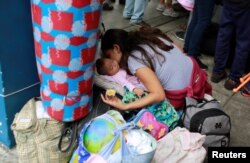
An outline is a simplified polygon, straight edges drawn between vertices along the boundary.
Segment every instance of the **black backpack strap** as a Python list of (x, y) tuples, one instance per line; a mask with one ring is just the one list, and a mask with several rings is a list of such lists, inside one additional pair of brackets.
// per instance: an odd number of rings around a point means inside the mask
[(205, 99), (201, 99), (203, 100), (201, 105), (198, 107), (203, 108), (204, 106), (205, 105), (208, 103), (213, 102), (217, 102), (219, 101), (215, 99), (209, 100)]
[[(58, 149), (62, 152), (66, 152), (70, 151), (70, 150), (74, 144), (77, 138), (78, 126), (78, 122), (80, 121), (75, 121), (77, 122), (70, 122), (65, 124), (65, 128), (62, 131), (62, 133), (60, 137), (58, 145)], [(69, 140), (69, 144), (67, 146), (63, 147), (62, 148), (62, 143), (64, 138), (67, 138)]]
[(188, 106), (190, 105), (186, 106), (186, 102), (185, 102), (181, 109), (182, 111), (183, 109), (183, 112), (180, 118), (179, 117), (178, 126), (180, 127), (184, 127), (184, 123), (183, 122), (185, 118), (186, 114), (187, 107), (190, 107)]

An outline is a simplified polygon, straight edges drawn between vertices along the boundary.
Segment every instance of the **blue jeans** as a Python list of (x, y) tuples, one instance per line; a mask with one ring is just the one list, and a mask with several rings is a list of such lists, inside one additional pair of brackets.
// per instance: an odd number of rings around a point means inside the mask
[(213, 13), (214, 6), (215, 4), (215, 0), (195, 0), (195, 5), (193, 10), (192, 17), (190, 24), (189, 24), (187, 32), (185, 37), (185, 41), (184, 48), (188, 55), (193, 56), (198, 56), (200, 53), (200, 49), (201, 43), (203, 36), (204, 32), (209, 25), (211, 21)]
[(220, 24), (220, 27), (217, 39), (216, 49), (215, 56), (215, 64), (213, 70), (214, 73), (219, 73), (223, 71), (225, 69), (227, 61), (229, 55), (230, 45), (230, 41), (234, 32), (236, 33), (236, 43), (235, 54), (232, 65), (231, 66), (231, 71), (229, 75), (229, 78), (235, 81), (239, 81), (239, 78), (243, 75), (247, 65), (248, 58), (250, 54), (250, 38), (249, 40), (250, 32), (250, 11), (247, 7), (246, 9), (230, 7), (231, 6), (224, 5), (222, 12)]
[(128, 18), (130, 18), (130, 22), (133, 23), (140, 23), (142, 20), (142, 18), (144, 14), (145, 8), (147, 7), (148, 1), (149, 0), (126, 0), (125, 7), (123, 13), (123, 17)]

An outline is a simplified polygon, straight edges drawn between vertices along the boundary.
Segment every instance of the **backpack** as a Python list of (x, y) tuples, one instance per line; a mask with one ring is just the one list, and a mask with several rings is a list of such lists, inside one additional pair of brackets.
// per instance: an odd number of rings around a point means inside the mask
[(197, 132), (206, 135), (206, 139), (203, 145), (205, 147), (224, 147), (229, 146), (230, 140), (230, 136), (231, 124), (230, 117), (222, 110), (222, 106), (220, 104), (216, 99), (208, 100), (204, 99), (200, 101), (197, 100), (189, 97), (186, 97), (186, 109), (185, 109), (181, 118), (183, 125), (192, 132)]

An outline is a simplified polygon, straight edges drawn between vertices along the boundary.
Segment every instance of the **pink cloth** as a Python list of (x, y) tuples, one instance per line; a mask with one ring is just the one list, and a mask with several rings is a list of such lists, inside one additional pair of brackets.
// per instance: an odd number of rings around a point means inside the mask
[(137, 123), (138, 126), (144, 129), (149, 130), (149, 133), (157, 140), (158, 140), (168, 133), (169, 129), (168, 130), (168, 126), (163, 123), (162, 123), (156, 119), (154, 115), (150, 112), (149, 111), (145, 111), (141, 116)]
[(107, 161), (105, 161), (102, 157), (97, 154), (91, 154), (90, 156), (86, 161), (86, 163), (107, 163)]
[(195, 1), (193, 0), (177, 0), (182, 6), (182, 8), (183, 6), (186, 10), (191, 11), (193, 10)]
[(137, 77), (127, 74), (128, 73), (124, 70), (122, 69), (118, 71), (115, 75), (111, 76), (105, 75), (101, 75), (101, 76), (110, 81), (115, 82), (122, 86), (123, 87), (127, 86), (126, 87), (130, 90), (128, 91), (133, 91), (134, 88), (140, 88), (144, 90), (146, 90), (146, 88), (144, 86)]
[(192, 133), (187, 130), (188, 129), (178, 127), (174, 129), (174, 130), (170, 132), (157, 142), (157, 147), (152, 163), (170, 163), (174, 162), (183, 163), (203, 163), (206, 155), (206, 151), (204, 147), (202, 146), (205, 141), (206, 136), (199, 133)]

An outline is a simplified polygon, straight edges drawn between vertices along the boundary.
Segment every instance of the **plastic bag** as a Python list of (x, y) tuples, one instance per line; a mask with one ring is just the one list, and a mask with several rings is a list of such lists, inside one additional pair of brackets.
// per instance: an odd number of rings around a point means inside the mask
[[(152, 147), (152, 151), (143, 154), (139, 154), (133, 153), (126, 142), (126, 133), (131, 130), (136, 128), (135, 122), (126, 123), (123, 119), (119, 112), (115, 111), (108, 111), (108, 112), (100, 116), (93, 119), (85, 125), (80, 134), (78, 147), (74, 153), (71, 159), (70, 163), (81, 163), (86, 162), (90, 163), (99, 162), (97, 163), (113, 162), (132, 163), (130, 162), (143, 163), (150, 163), (152, 159), (155, 152), (156, 146), (156, 140), (150, 135), (143, 130), (137, 129), (148, 137), (151, 141)], [(86, 138), (90, 137), (96, 140), (96, 142), (90, 143), (91, 139)], [(91, 128), (92, 127), (96, 130), (93, 132), (87, 132), (92, 130)], [(96, 135), (90, 135), (94, 133)], [(101, 144), (101, 146), (98, 145)]]

